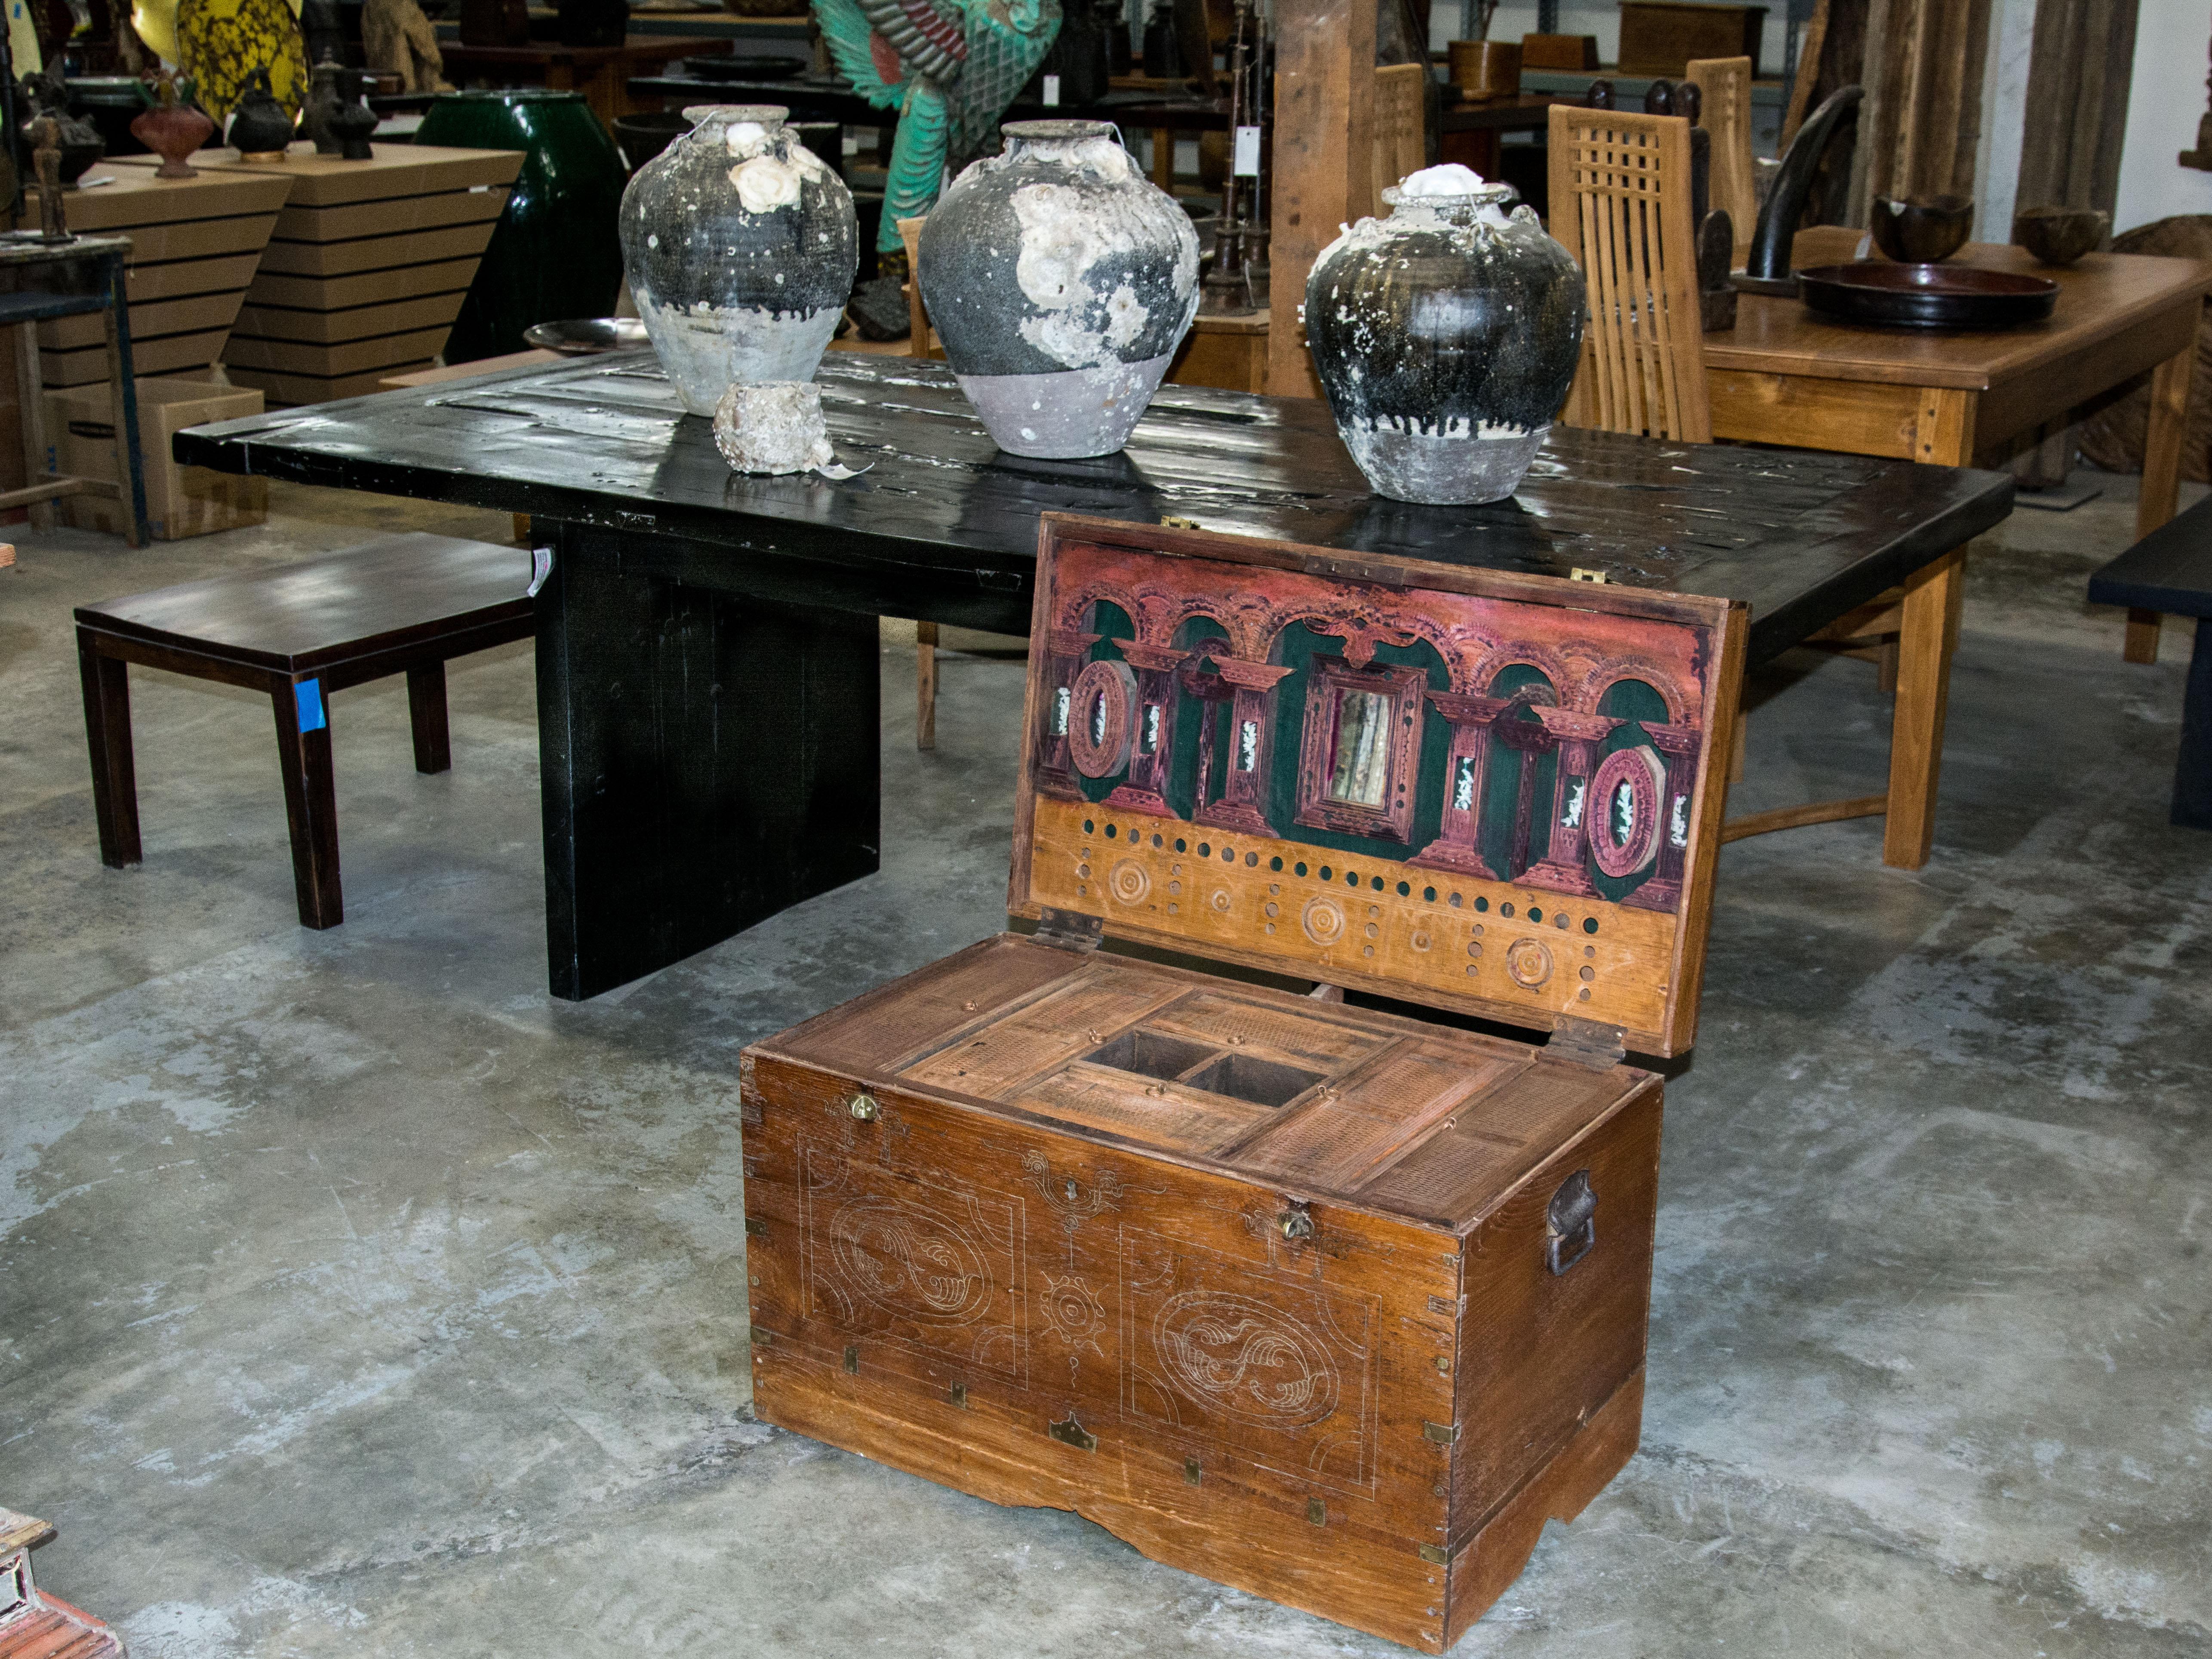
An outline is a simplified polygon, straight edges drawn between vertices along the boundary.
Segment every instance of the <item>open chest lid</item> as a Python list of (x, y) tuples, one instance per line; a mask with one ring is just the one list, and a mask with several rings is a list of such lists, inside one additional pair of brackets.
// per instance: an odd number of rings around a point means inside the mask
[(1575, 1019), (1616, 1028), (1628, 1049), (1670, 1056), (1692, 1043), (1729, 748), (1740, 696), (1747, 617), (1740, 603), (1116, 521), (1048, 514), (1042, 519), (1008, 908), (1053, 933), (1091, 932), (1546, 1030)]

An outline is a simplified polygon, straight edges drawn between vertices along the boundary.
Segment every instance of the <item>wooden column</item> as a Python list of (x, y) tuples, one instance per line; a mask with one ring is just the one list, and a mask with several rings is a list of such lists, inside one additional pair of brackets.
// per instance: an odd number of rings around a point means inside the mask
[(1299, 319), (1308, 275), (1316, 255), (1348, 224), (1373, 211), (1371, 176), (1376, 10), (1373, 0), (1279, 0), (1275, 10), (1277, 46), (1270, 245), (1271, 293), (1267, 392), (1280, 396), (1321, 396)]

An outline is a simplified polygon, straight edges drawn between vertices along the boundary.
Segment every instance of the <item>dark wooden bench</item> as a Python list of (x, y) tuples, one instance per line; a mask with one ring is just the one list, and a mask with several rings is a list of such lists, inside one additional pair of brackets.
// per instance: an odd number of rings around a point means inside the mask
[(2170, 818), (2177, 825), (2212, 830), (2212, 629), (2204, 620), (2212, 615), (2212, 497), (2208, 497), (2143, 538), (2098, 572), (2090, 580), (2088, 596), (2092, 603), (2129, 607), (2131, 611), (2189, 616), (2198, 618), (2194, 651), (2184, 697), (2182, 730)]
[(343, 921), (329, 720), (329, 697), (336, 690), (405, 672), (417, 771), (436, 774), (450, 764), (444, 664), (451, 659), (534, 634), (533, 559), (530, 550), (424, 534), (402, 534), (299, 563), (210, 579), (77, 609), (75, 612), (102, 862), (118, 868), (142, 860), (125, 665), (134, 663), (268, 692), (274, 709), (301, 922), (314, 929)]

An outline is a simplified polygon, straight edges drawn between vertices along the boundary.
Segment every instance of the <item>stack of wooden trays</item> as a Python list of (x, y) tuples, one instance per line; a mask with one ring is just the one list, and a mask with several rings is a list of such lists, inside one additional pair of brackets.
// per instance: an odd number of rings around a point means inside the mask
[(222, 358), (233, 382), (264, 390), (271, 406), (315, 403), (372, 392), (386, 376), (428, 366), (442, 349), (523, 160), (522, 153), (403, 145), (377, 146), (372, 161), (344, 161), (300, 143), (281, 162), (243, 162), (234, 150), (205, 151), (191, 159), (207, 177), (280, 179), (289, 182), (288, 196)]
[[(150, 169), (159, 158), (149, 156), (147, 167), (100, 165), (93, 177), (112, 173), (112, 181), (65, 192), (65, 213), (73, 232), (127, 235), (134, 244), (126, 277), (135, 372), (143, 376), (204, 374), (219, 361), (290, 188), (281, 179), (258, 174), (209, 173), (185, 180), (156, 180)], [(94, 313), (39, 324), (41, 381), (49, 389), (104, 383), (108, 378), (104, 317)], [(40, 223), (38, 191), (27, 192), (25, 223)]]

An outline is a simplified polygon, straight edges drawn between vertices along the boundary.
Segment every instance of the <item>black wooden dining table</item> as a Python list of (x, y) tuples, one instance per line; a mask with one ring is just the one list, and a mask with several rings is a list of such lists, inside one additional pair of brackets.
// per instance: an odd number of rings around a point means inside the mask
[[(1750, 660), (1768, 659), (1955, 551), (2010, 511), (2007, 476), (1799, 450), (1674, 444), (1556, 427), (1516, 496), (1485, 507), (1419, 507), (1374, 496), (1337, 437), (1325, 403), (1166, 386), (1121, 454), (1085, 462), (1023, 459), (997, 451), (941, 363), (832, 351), (816, 376), (837, 457), (859, 477), (745, 477), (723, 464), (706, 419), (687, 416), (650, 352), (633, 351), (274, 413), (178, 434), (175, 459), (221, 471), (527, 514), (553, 564), (538, 599), (537, 654), (550, 990), (586, 999), (684, 957), (802, 900), (875, 871), (880, 840), (878, 615), (1026, 634), (1040, 513), (1067, 512), (1279, 538), (1376, 560), (1422, 559), (1736, 599), (1750, 607)], [(1893, 743), (1893, 803), (1905, 763), (1930, 807), (1942, 739), (1944, 676), (1901, 684)]]

